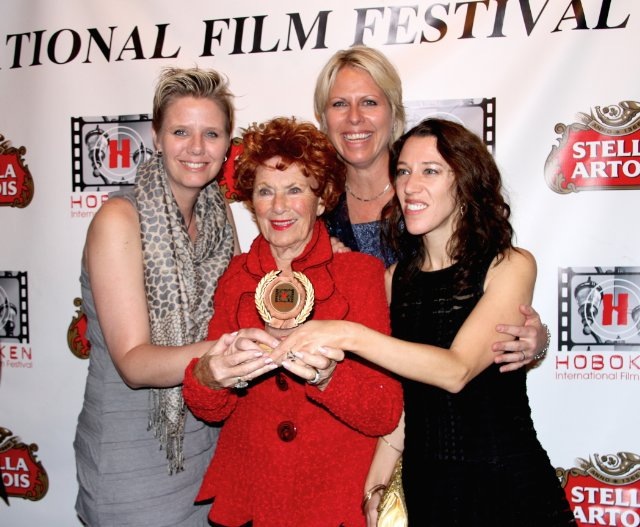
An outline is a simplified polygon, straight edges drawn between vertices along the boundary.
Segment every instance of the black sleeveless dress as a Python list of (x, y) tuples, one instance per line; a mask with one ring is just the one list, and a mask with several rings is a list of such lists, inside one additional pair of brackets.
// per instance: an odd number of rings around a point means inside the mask
[[(531, 417), (526, 388), (526, 373), (524, 369), (509, 373), (500, 373), (497, 365), (492, 365), (475, 378), (459, 393), (455, 394), (418, 382), (403, 380), (406, 417), (403, 482), (409, 516), (409, 527), (444, 526), (543, 527), (577, 525), (547, 454), (538, 441)], [(391, 310), (393, 336), (409, 341), (449, 348), (457, 332), (482, 295), (488, 263), (477, 273), (469, 290), (456, 295), (454, 287), (456, 266), (433, 272), (418, 272), (407, 281), (400, 280), (406, 273), (406, 268), (401, 262), (394, 273)]]

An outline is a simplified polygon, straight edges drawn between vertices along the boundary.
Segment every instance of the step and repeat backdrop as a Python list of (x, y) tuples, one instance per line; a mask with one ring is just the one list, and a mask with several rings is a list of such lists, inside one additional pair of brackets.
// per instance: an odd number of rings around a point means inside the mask
[[(316, 75), (333, 52), (360, 43), (382, 50), (400, 71), (410, 126), (429, 114), (447, 115), (465, 123), (484, 138), (502, 170), (513, 212), (518, 244), (534, 252), (540, 269), (533, 303), (552, 332), (551, 348), (544, 362), (528, 372), (528, 389), (538, 434), (563, 484), (580, 525), (640, 526), (640, 423), (637, 406), (640, 394), (640, 241), (638, 217), (640, 182), (640, 3), (635, 0), (532, 0), (424, 1), (368, 0), (277, 1), (239, 0), (225, 2), (156, 0), (62, 1), (3, 0), (0, 14), (0, 525), (79, 525), (73, 508), (77, 489), (72, 443), (82, 398), (90, 348), (85, 339), (79, 280), (80, 260), (87, 227), (109, 192), (133, 183), (137, 165), (153, 153), (150, 129), (153, 89), (161, 67), (172, 66), (215, 68), (228, 76), (237, 102), (237, 137), (245, 126), (277, 116), (295, 116), (313, 121), (312, 98)], [(243, 250), (247, 249), (257, 230), (243, 204), (232, 204)]]

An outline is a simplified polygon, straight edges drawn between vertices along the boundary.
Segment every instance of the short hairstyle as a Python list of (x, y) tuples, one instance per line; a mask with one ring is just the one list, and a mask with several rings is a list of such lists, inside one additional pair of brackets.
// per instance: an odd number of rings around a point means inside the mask
[(314, 190), (314, 194), (322, 199), (326, 210), (331, 210), (337, 203), (339, 195), (343, 192), (346, 173), (346, 166), (339, 158), (335, 149), (324, 133), (311, 123), (290, 118), (278, 117), (264, 123), (251, 125), (242, 135), (243, 149), (236, 162), (235, 173), (237, 179), (236, 188), (241, 200), (247, 201), (251, 210), (254, 211), (251, 203), (257, 170), (259, 166), (264, 166), (268, 160), (277, 156), (282, 158), (275, 168), (285, 171), (290, 165), (295, 163), (306, 177), (314, 177), (318, 186)]
[[(392, 147), (390, 165), (391, 175), (395, 183), (398, 161), (403, 147), (408, 139), (415, 137), (435, 137), (437, 150), (454, 172), (454, 194), (459, 208), (458, 216), (452, 237), (446, 247), (452, 261), (460, 264), (460, 286), (469, 285), (471, 269), (496, 256), (500, 259), (508, 249), (512, 248), (513, 229), (509, 221), (510, 207), (504, 197), (501, 175), (493, 157), (482, 140), (475, 134), (460, 124), (446, 119), (427, 118), (401, 136)], [(392, 246), (404, 257), (409, 258), (411, 270), (419, 269), (425, 258), (424, 247), (420, 236), (409, 234), (404, 227), (400, 203), (396, 195), (385, 213), (388, 220), (388, 233)]]
[(185, 69), (169, 67), (162, 70), (156, 86), (153, 102), (153, 110), (152, 127), (156, 133), (161, 129), (166, 110), (169, 104), (177, 98), (190, 96), (192, 97), (209, 99), (218, 105), (226, 117), (226, 132), (230, 138), (234, 127), (234, 116), (233, 95), (229, 89), (228, 81), (223, 75), (212, 69), (189, 68)]
[(318, 75), (314, 95), (314, 108), (315, 116), (321, 126), (322, 131), (326, 131), (326, 123), (325, 114), (330, 92), (335, 82), (338, 72), (346, 66), (360, 69), (368, 73), (383, 92), (391, 108), (393, 125), (389, 146), (404, 132), (405, 122), (405, 110), (403, 105), (402, 84), (397, 70), (385, 55), (376, 49), (361, 45), (357, 45), (347, 49), (336, 52), (325, 65)]

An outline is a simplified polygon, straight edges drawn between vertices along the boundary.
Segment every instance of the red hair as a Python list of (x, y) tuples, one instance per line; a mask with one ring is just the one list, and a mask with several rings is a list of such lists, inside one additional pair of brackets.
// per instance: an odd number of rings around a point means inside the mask
[(317, 183), (314, 194), (322, 199), (327, 211), (331, 210), (337, 203), (339, 195), (343, 192), (347, 166), (339, 159), (337, 152), (324, 133), (319, 130), (310, 122), (298, 121), (294, 118), (279, 117), (261, 124), (252, 124), (243, 134), (243, 150), (236, 162), (235, 173), (237, 179), (236, 188), (241, 200), (251, 203), (257, 168), (265, 165), (267, 161), (275, 157), (280, 157), (280, 162), (274, 167), (278, 170), (285, 170), (292, 164), (296, 164), (305, 177), (314, 177)]

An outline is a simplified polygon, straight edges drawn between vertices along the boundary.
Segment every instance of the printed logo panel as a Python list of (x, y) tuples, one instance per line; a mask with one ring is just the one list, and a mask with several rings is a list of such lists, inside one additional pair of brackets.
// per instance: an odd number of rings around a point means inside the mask
[(625, 350), (640, 349), (640, 268), (605, 268), (601, 267), (575, 268), (559, 269), (559, 298), (560, 308), (559, 327), (560, 331), (559, 350), (594, 350), (598, 349), (617, 350)]
[(37, 460), (36, 453), (39, 447), (35, 444), (23, 444), (18, 437), (14, 436), (9, 429), (0, 427), (0, 496), (8, 505), (10, 496), (31, 501), (38, 501), (46, 495), (49, 486), (48, 475), (41, 462)]
[(623, 101), (618, 104), (604, 107), (595, 107), (589, 114), (581, 113), (577, 116), (580, 122), (567, 125), (561, 123), (556, 125), (555, 130), (561, 136), (558, 140), (558, 146), (553, 146), (545, 164), (545, 178), (548, 186), (556, 192), (562, 194), (587, 190), (626, 189), (636, 189), (640, 187), (640, 110), (640, 103), (635, 101)]
[(28, 299), (27, 280), (27, 272), (0, 271), (0, 342), (13, 341), (28, 342), (29, 336)]
[(74, 298), (74, 304), (77, 308), (75, 316), (72, 319), (67, 332), (67, 343), (70, 350), (75, 356), (81, 359), (85, 359), (89, 358), (91, 348), (91, 344), (87, 338), (87, 326), (88, 322), (86, 314), (84, 312), (81, 298)]
[(73, 191), (86, 192), (111, 191), (134, 182), (138, 165), (151, 158), (154, 152), (151, 129), (151, 121), (149, 115), (141, 114), (136, 116), (100, 117), (80, 117), (71, 119), (72, 133), (73, 183)]
[(629, 382), (637, 383), (640, 379), (640, 295), (640, 267), (570, 267), (558, 269), (558, 352), (555, 356), (555, 379), (575, 382), (594, 381)]
[(577, 522), (578, 526), (612, 526), (637, 527), (640, 523), (640, 455), (628, 452), (619, 452), (615, 454), (600, 455), (594, 454), (587, 460), (578, 458), (577, 462), (578, 466), (567, 470), (560, 468), (556, 472), (561, 481)]
[(24, 157), (27, 148), (23, 147), (16, 148), (12, 147), (9, 140), (5, 140), (4, 136), (0, 133), (0, 206), (7, 206), (19, 208), (24, 208), (29, 205), (33, 198), (34, 192), (34, 182), (28, 167), (25, 162)]

